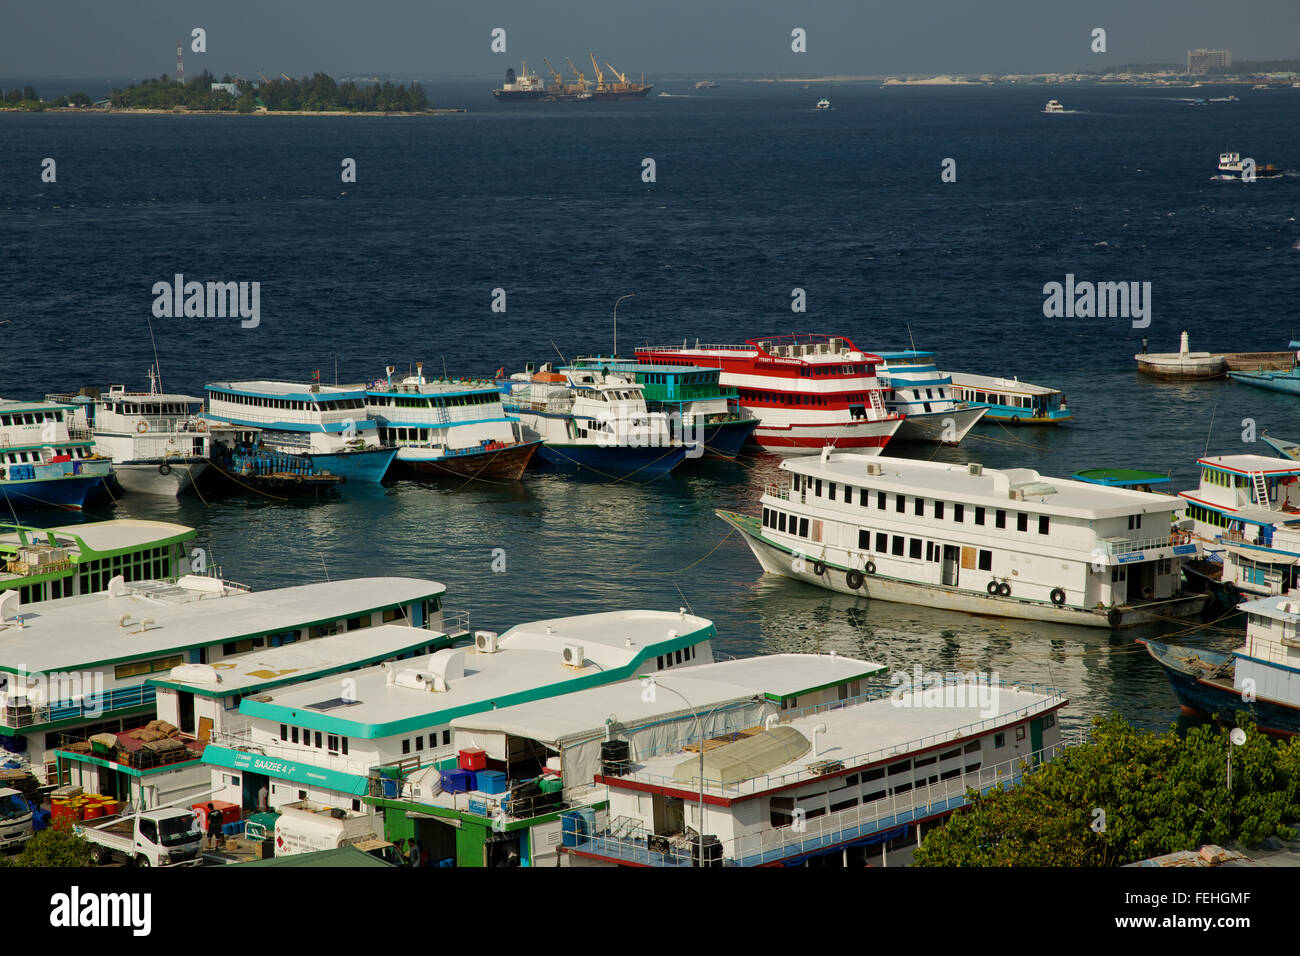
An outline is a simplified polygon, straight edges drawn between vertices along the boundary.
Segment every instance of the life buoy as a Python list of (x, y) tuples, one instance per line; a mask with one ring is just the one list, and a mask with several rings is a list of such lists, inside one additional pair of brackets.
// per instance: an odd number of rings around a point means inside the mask
[(205, 432), (208, 426), (206, 420), (200, 419), (197, 423), (196, 430), (199, 432)]
[(1117, 608), (1113, 608), (1108, 611), (1106, 620), (1109, 626), (1113, 629), (1118, 628), (1119, 625), (1122, 618), (1122, 613)]
[(160, 475), (165, 476), (169, 475), (171, 472), (171, 466), (165, 462), (160, 464), (158, 470)]
[(813, 570), (814, 574), (821, 576), (825, 574), (826, 570), (826, 565), (820, 561), (816, 561), (813, 566)]
[(989, 582), (986, 588), (988, 595), (995, 595), (999, 593), (999, 582), (994, 580)]
[(868, 575), (874, 575), (876, 571), (876, 567), (872, 561), (868, 560), (864, 566), (864, 572)]
[(1064, 605), (1066, 598), (1066, 594), (1064, 590), (1058, 587), (1052, 590), (1050, 594), (1050, 599), (1053, 604), (1059, 607)]
[(1003, 581), (999, 586), (998, 590), (1000, 595), (1005, 597), (1011, 595), (1011, 588), (1008, 582)]
[(148, 431), (148, 424), (144, 421), (138, 421), (136, 428), (137, 432), (142, 434)]
[(849, 570), (846, 574), (846, 582), (849, 587), (855, 590), (861, 588), (865, 580), (863, 574), (856, 570)]

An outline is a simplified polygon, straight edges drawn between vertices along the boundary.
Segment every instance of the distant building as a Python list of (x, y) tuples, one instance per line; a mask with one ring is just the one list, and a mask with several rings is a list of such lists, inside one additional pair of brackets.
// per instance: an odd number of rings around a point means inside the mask
[(235, 97), (239, 97), (240, 93), (237, 83), (211, 83), (211, 91), (224, 91)]
[(1220, 50), (1198, 49), (1187, 51), (1187, 74), (1206, 74), (1214, 67), (1231, 67), (1231, 50)]

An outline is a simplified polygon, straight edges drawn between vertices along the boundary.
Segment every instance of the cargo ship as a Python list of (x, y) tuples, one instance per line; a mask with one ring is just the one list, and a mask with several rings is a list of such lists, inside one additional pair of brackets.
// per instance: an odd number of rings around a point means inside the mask
[(537, 74), (528, 72), (526, 62), (522, 63), (520, 73), (516, 74), (513, 68), (508, 68), (503, 86), (492, 93), (498, 102), (569, 102), (612, 101), (646, 99), (653, 86), (645, 84), (643, 74), (641, 82), (629, 81), (626, 74), (605, 63), (613, 78), (608, 80), (592, 53), (591, 60), (596, 78), (594, 86), (588, 81), (584, 72), (578, 70), (570, 57), (566, 60), (575, 77), (574, 82), (566, 82), (561, 74), (543, 57), (553, 81), (549, 85)]

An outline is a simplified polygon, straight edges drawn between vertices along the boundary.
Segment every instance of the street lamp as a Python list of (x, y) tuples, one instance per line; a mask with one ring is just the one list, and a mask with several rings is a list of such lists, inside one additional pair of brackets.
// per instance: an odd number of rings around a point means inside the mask
[[(649, 676), (645, 679), (653, 687), (660, 687), (674, 694), (684, 702), (691, 711), (696, 723), (699, 735), (699, 769), (698, 774), (699, 798), (698, 844), (699, 864), (702, 868), (705, 864), (704, 849), (705, 810), (704, 775), (704, 749), (705, 738), (703, 721), (694, 705), (680, 692), (659, 682), (654, 676)], [(706, 719), (725, 704), (718, 704), (705, 714)]]
[(617, 299), (613, 311), (613, 357), (617, 359), (617, 312), (618, 304), (626, 298), (634, 297), (636, 294), (626, 294)]

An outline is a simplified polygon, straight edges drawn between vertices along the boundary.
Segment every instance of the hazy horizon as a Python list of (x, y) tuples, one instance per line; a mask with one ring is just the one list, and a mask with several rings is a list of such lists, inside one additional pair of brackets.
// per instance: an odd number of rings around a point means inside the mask
[[(1299, 58), (1300, 4), (1292, 0), (1244, 0), (1239, 13), (1209, 0), (1094, 0), (1087, 5), (1050, 0), (928, 0), (904, 8), (879, 2), (861, 6), (812, 0), (794, 9), (776, 0), (725, 0), (705, 5), (678, 0), (626, 7), (580, 0), (534, 3), (506, 0), (490, 10), (416, 0), (347, 0), (232, 2), (216, 7), (187, 0), (128, 0), (115, 6), (83, 0), (57, 0), (8, 12), (0, 46), (4, 74), (29, 79), (105, 79), (174, 75), (176, 42), (184, 39), (186, 74), (291, 75), (396, 75), (495, 80), (522, 59), (544, 74), (543, 55), (566, 73), (565, 56), (590, 69), (589, 52), (630, 74), (737, 75), (830, 75), (1030, 73), (1094, 70), (1131, 63), (1183, 63), (1188, 48), (1230, 48), (1234, 61)], [(807, 32), (806, 53), (791, 52), (791, 31), (798, 26)], [(207, 52), (191, 51), (191, 29), (206, 30)], [(1106, 30), (1106, 53), (1091, 52), (1093, 28)], [(506, 30), (506, 51), (492, 52), (492, 30)]]

